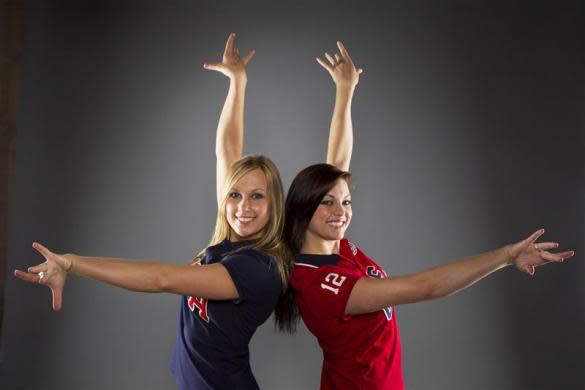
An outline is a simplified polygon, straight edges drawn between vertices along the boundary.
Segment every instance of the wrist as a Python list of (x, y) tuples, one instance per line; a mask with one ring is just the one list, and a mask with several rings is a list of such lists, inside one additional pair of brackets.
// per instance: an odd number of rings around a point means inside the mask
[(245, 72), (240, 72), (242, 73), (237, 73), (230, 76), (230, 82), (237, 85), (245, 86), (247, 83), (247, 76)]
[(338, 92), (347, 93), (353, 93), (357, 85), (357, 83), (351, 83), (339, 82), (341, 83), (336, 83), (336, 89)]
[(504, 247), (500, 248), (501, 256), (503, 257), (505, 265), (507, 266), (515, 264), (514, 263), (514, 258), (511, 254), (511, 245), (505, 245)]
[(63, 269), (66, 273), (70, 273), (73, 270), (74, 260), (76, 256), (73, 254), (64, 254), (63, 257), (65, 259), (65, 263)]

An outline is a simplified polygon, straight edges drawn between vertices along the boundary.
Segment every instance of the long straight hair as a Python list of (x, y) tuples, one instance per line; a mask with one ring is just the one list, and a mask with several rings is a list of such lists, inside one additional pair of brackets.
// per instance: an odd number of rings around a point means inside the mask
[[(304, 169), (296, 175), (290, 187), (286, 198), (284, 236), (288, 247), (293, 255), (299, 253), (304, 243), (306, 230), (317, 208), (324, 197), (334, 186), (338, 179), (344, 179), (351, 187), (351, 173), (340, 170), (331, 164), (315, 164)], [(282, 299), (283, 303), (288, 306), (289, 326), (290, 332), (293, 333), (299, 320), (299, 314), (293, 289), (289, 288)]]
[[(282, 287), (282, 291), (275, 309), (275, 322), (279, 330), (293, 332), (290, 310), (290, 306), (285, 300), (292, 263), (292, 257), (283, 238), (284, 222), (284, 193), (282, 183), (278, 169), (270, 159), (261, 155), (250, 155), (237, 161), (230, 167), (222, 189), (221, 199), (218, 209), (215, 228), (208, 246), (214, 246), (225, 240), (230, 238), (232, 231), (226, 216), (226, 203), (234, 185), (246, 174), (257, 169), (264, 173), (267, 184), (267, 191), (270, 202), (269, 209), (270, 217), (259, 239), (246, 247), (265, 252), (273, 257), (276, 261)], [(198, 254), (197, 258), (202, 260), (206, 248)]]

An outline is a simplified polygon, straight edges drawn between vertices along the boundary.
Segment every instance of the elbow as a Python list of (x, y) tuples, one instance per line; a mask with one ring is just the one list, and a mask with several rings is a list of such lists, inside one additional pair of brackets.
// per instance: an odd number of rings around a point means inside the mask
[(217, 159), (222, 158), (228, 155), (226, 148), (217, 146), (215, 150), (215, 153)]
[(419, 294), (420, 298), (419, 300), (422, 301), (426, 301), (435, 299), (440, 297), (440, 295), (438, 291), (431, 286), (429, 285), (425, 285), (420, 288)]
[(438, 283), (433, 283), (429, 290), (430, 290), (428, 294), (428, 300), (438, 299), (448, 297), (448, 296), (453, 294), (454, 293), (450, 291), (442, 286)]
[(239, 143), (235, 145), (224, 145), (220, 144), (216, 145), (215, 154), (216, 154), (216, 158), (220, 159), (224, 159), (232, 161), (235, 161), (241, 157), (243, 149), (243, 145)]
[(339, 155), (337, 156), (331, 157), (327, 159), (327, 163), (334, 166), (343, 171), (347, 171), (349, 169), (349, 165), (350, 157), (348, 156), (343, 156)]
[(168, 272), (163, 271), (161, 272), (155, 276), (153, 284), (154, 286), (155, 292), (170, 293), (172, 293), (172, 285), (170, 275)]

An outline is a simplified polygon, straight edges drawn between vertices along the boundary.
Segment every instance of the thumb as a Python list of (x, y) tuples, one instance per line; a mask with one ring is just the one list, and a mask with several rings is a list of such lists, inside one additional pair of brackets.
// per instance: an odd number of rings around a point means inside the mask
[(251, 59), (252, 59), (255, 54), (255, 50), (252, 50), (246, 54), (243, 58), (242, 60), (245, 66), (246, 65), (247, 65)]
[(56, 286), (58, 287), (51, 287), (53, 303), (53, 309), (54, 311), (58, 311), (61, 309), (62, 305), (62, 294), (63, 290), (61, 286)]
[(221, 63), (204, 63), (203, 66), (204, 69), (218, 71), (221, 69)]

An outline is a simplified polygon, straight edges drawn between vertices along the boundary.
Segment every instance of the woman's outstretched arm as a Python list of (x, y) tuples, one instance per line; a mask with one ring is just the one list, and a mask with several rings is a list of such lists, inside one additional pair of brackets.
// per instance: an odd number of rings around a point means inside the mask
[(233, 163), (242, 157), (243, 147), (244, 117), (244, 108), (245, 92), (247, 83), (246, 66), (255, 54), (254, 49), (241, 58), (238, 50), (234, 45), (235, 33), (231, 33), (227, 40), (221, 62), (202, 64), (205, 69), (217, 71), (228, 77), (230, 81), (228, 93), (219, 120), (216, 137), (216, 156), (217, 160), (216, 171), (216, 186), (218, 203), (220, 202), (222, 188), (227, 172)]
[(39, 243), (34, 243), (33, 247), (43, 255), (46, 261), (25, 271), (15, 270), (15, 275), (25, 281), (47, 285), (51, 289), (53, 297), (53, 310), (60, 310), (62, 303), (62, 293), (68, 274), (74, 274), (89, 278), (129, 290), (143, 292), (164, 292), (212, 299), (225, 300), (238, 298), (238, 292), (226, 268), (221, 264), (182, 266), (167, 264), (159, 262), (108, 258), (85, 257), (69, 254), (62, 255), (54, 253)]
[(557, 253), (552, 253), (548, 250), (558, 247), (558, 243), (552, 242), (535, 243), (537, 239), (544, 233), (544, 229), (540, 229), (524, 240), (483, 254), (471, 256), (436, 267), (416, 274), (382, 279), (363, 278), (357, 281), (353, 288), (347, 303), (345, 313), (350, 314), (361, 314), (377, 311), (389, 306), (416, 302), (448, 296), (468, 287), (494, 272), (502, 268), (512, 265), (524, 272), (533, 275), (537, 266), (541, 266), (551, 262), (560, 262), (575, 255), (573, 251), (565, 251)]
[(340, 51), (332, 56), (328, 53), (325, 53), (326, 60), (316, 58), (317, 62), (329, 72), (336, 86), (336, 93), (335, 104), (332, 116), (328, 144), (327, 159), (327, 163), (335, 166), (340, 169), (345, 171), (349, 170), (353, 145), (353, 130), (351, 112), (351, 108), (352, 100), (356, 85), (359, 81), (359, 75), (364, 71), (360, 68), (356, 68), (349, 54), (342, 43), (338, 41), (337, 45)]

